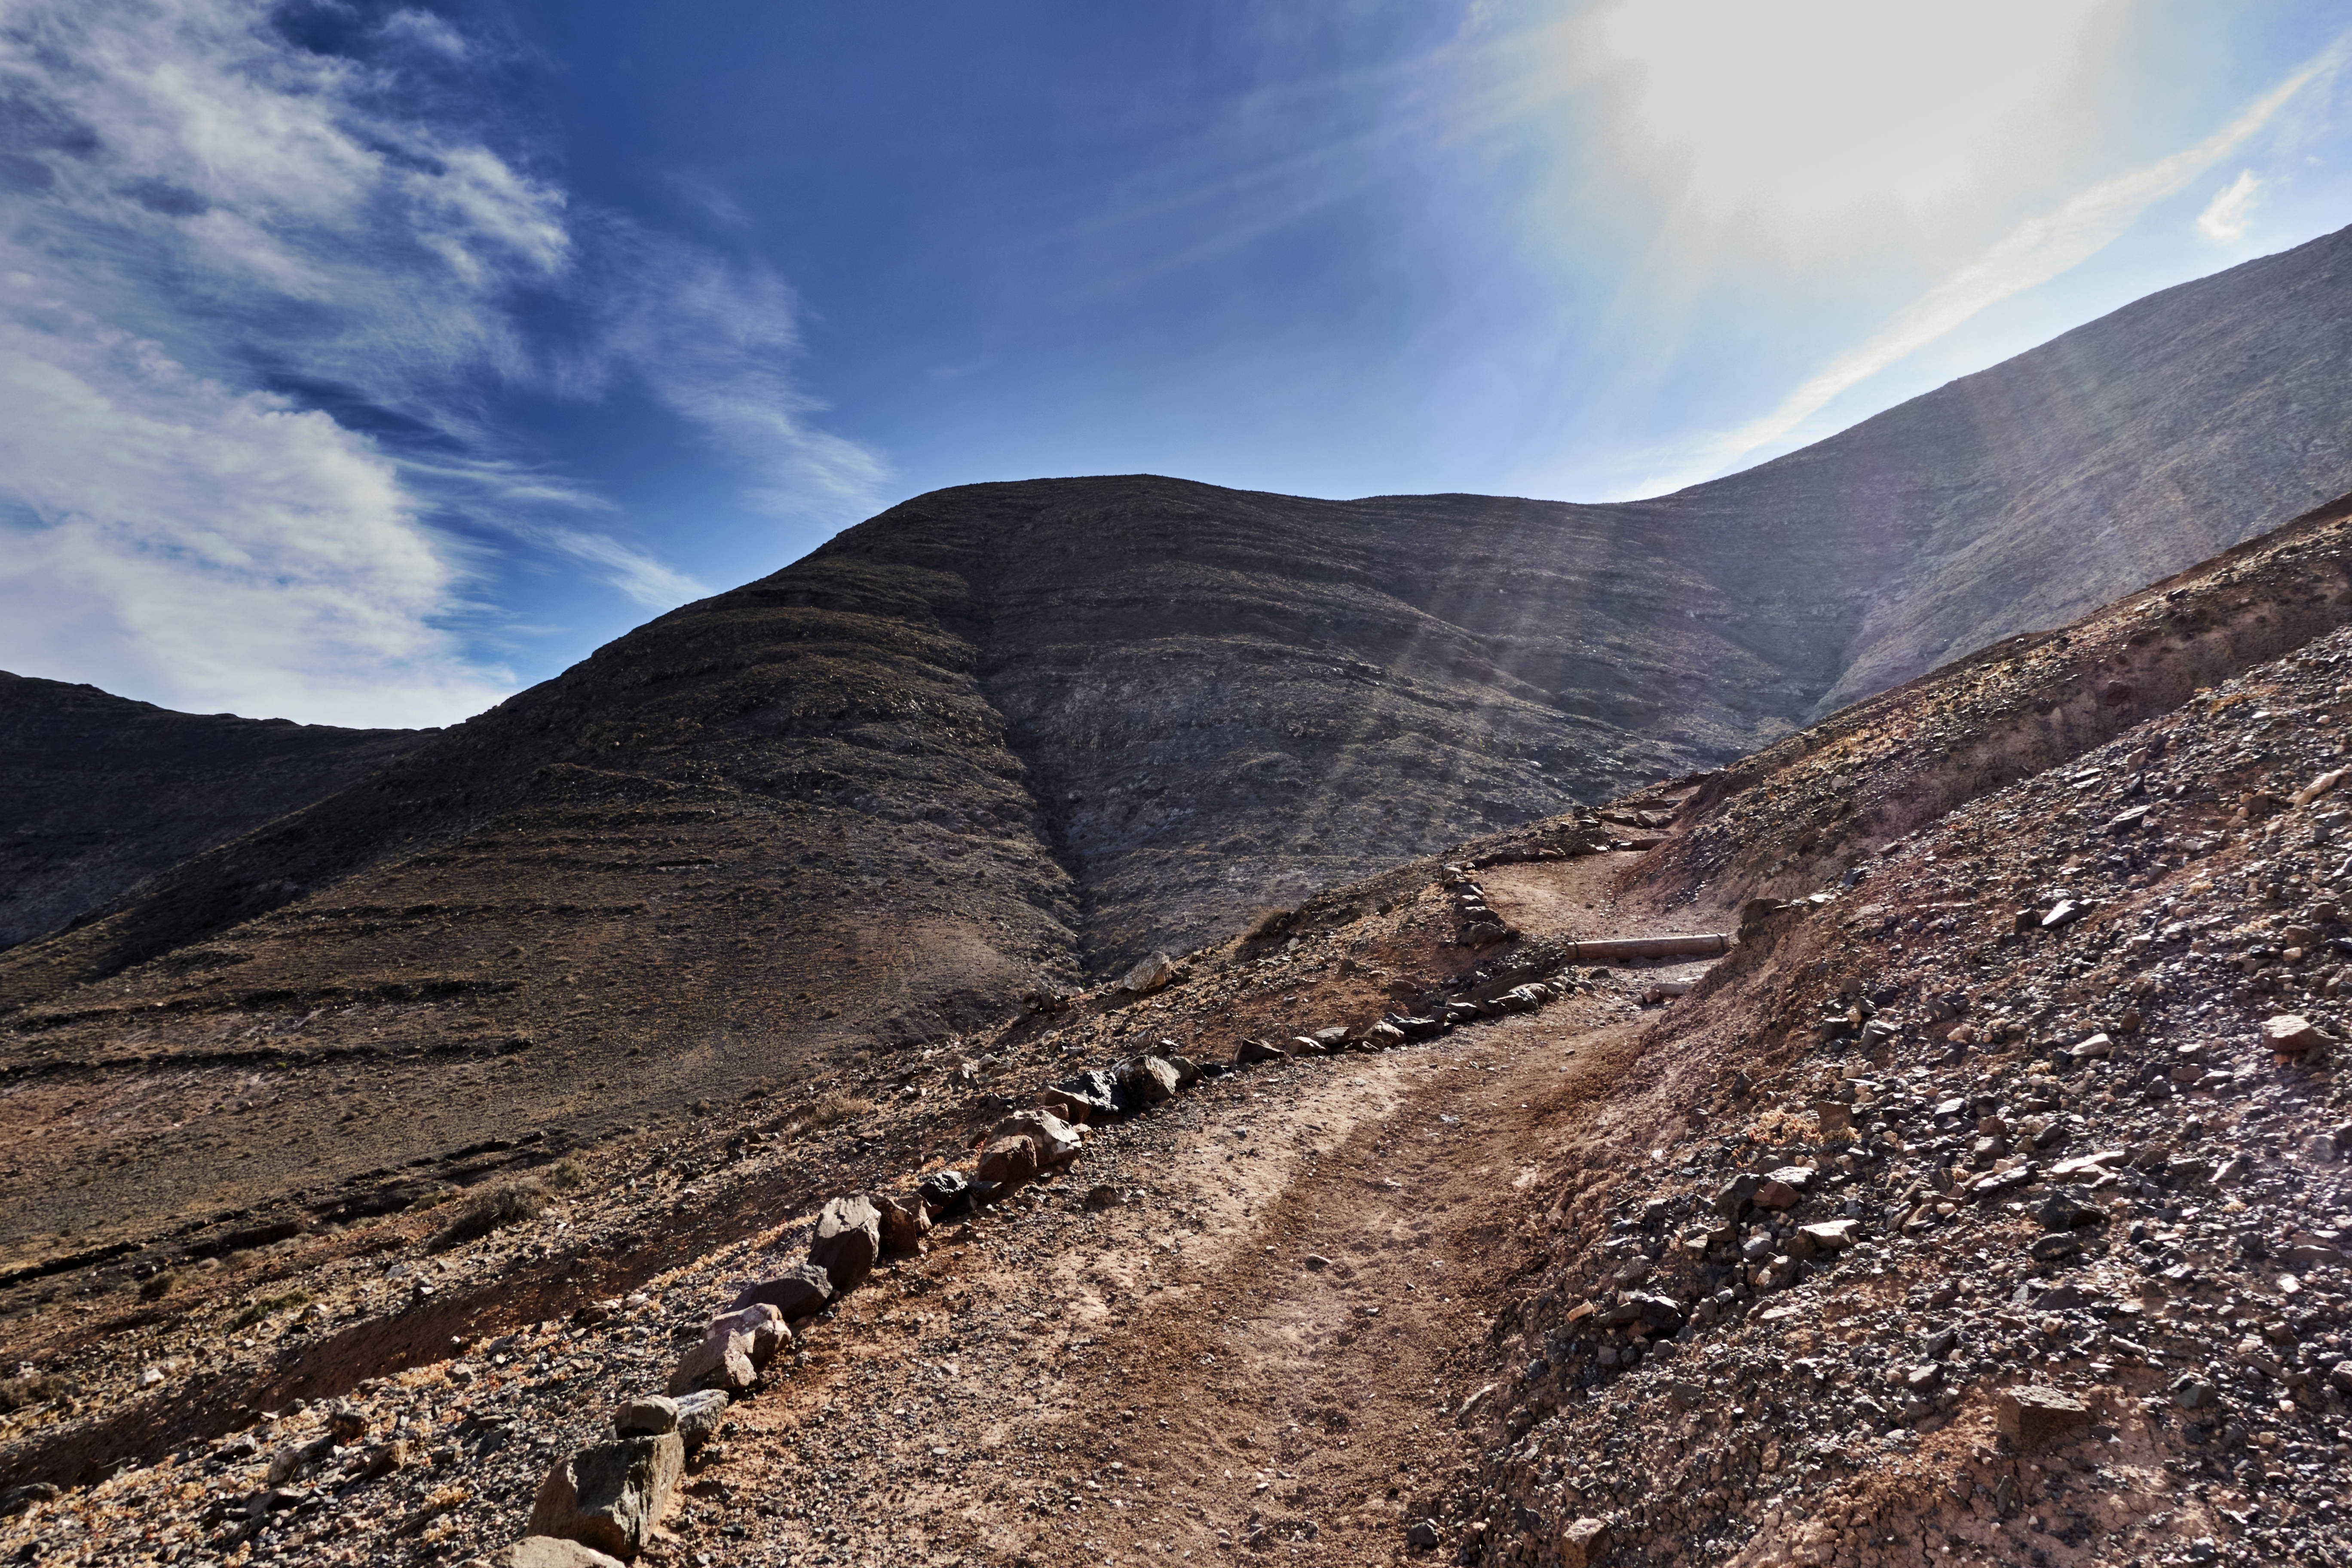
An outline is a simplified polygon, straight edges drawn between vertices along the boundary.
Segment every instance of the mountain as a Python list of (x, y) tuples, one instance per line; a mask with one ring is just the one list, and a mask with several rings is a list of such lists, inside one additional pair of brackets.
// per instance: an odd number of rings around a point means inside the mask
[[(1098, 984), (1046, 1016), (1005, 1011), (944, 1053), (854, 1070), (575, 1151), (514, 1136), (453, 1168), (422, 1161), (266, 1214), (175, 1215), (146, 1234), (0, 1274), (0, 1505), (20, 1557), (421, 1563), (587, 1562), (570, 1538), (641, 1563), (1254, 1562), (1520, 1564), (2342, 1563), (2352, 1528), (2334, 1501), (2345, 1448), (2347, 1187), (2344, 672), (2352, 667), (2352, 497), (2055, 630), (2013, 638), (1864, 701), (1724, 770), (1570, 816), (1484, 836), (1313, 898), (1276, 929), (1191, 952), (1152, 995)], [(135, 1070), (8, 1082), (16, 1125), (58, 1110), (52, 1138), (142, 1116)], [(195, 1127), (213, 1136), (299, 1098), (287, 1068), (257, 1064)], [(1654, 963), (1591, 942), (1706, 933)], [(730, 1307), (784, 1304), (795, 1321), (758, 1327)], [(701, 1385), (684, 1414), (644, 1396)], [(1646, 851), (1593, 831), (1638, 821)]]
[[(1600, 507), (1459, 495), (1316, 501), (1139, 476), (958, 487), (898, 505), (773, 575), (664, 616), (467, 723), (416, 741), (374, 770), (121, 891), (76, 928), (0, 952), (0, 1046), (58, 1120), (21, 1161), (5, 1246), (33, 1249), (155, 1209), (244, 1208), (536, 1133), (586, 1142), (749, 1094), (906, 1068), (1034, 994), (1228, 935), (1311, 894), (1485, 833), (1764, 750), (1840, 703), (2023, 627), (2054, 626), (2352, 486), (2352, 455), (2342, 447), (2352, 306), (2352, 230), (2152, 298), (1788, 458), (1665, 498)], [(68, 1113), (101, 1080), (122, 1115), (100, 1121)]]
[(147, 877), (341, 788), (425, 740), (415, 731), (350, 729), (177, 712), (110, 695), (95, 688), (0, 673), (0, 949), (31, 940), (110, 903)]

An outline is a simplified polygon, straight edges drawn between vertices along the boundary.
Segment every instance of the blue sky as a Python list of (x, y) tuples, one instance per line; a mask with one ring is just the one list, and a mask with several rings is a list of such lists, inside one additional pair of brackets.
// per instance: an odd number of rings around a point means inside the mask
[(410, 5), (242, 0), (0, 0), (0, 666), (185, 708), (350, 723), (454, 722), (671, 605), (776, 569), (845, 525), (923, 489), (977, 480), (1139, 470), (1322, 497), (1460, 489), (1591, 500), (1659, 492), (1783, 452), (2146, 294), (2352, 222), (2345, 14), (2334, 5), (1991, 0), (1969, 8), (1714, 0), (1556, 3), (824, 5), (798, 3)]

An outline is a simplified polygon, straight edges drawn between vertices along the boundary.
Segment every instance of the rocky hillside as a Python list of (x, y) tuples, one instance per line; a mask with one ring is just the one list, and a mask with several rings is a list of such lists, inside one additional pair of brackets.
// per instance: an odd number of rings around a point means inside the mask
[(94, 688), (0, 673), (0, 949), (23, 942), (97, 913), (144, 879), (339, 789), (423, 741), (419, 732), (362, 730), (180, 713), (109, 695)]
[[(348, 752), (357, 778), (95, 902), (95, 871), (29, 876), (25, 903), (99, 917), (0, 953), (0, 1059), (24, 1129), (0, 1169), (0, 1267), (142, 1243), (161, 1226), (255, 1210), (328, 1216), (389, 1201), (416, 1172), (475, 1173), (534, 1135), (548, 1148), (669, 1125), (740, 1096), (908, 1065), (1016, 1005), (1248, 927), (1326, 888), (1654, 779), (1794, 749), (1808, 819), (1782, 835), (1745, 818), (1668, 856), (1709, 888), (1801, 889), (1885, 823), (1914, 820), (2174, 701), (2189, 687), (2330, 623), (2343, 584), (2284, 565), (2197, 610), (2150, 606), (2095, 659), (2045, 637), (2023, 664), (2068, 673), (2063, 690), (1961, 696), (1934, 743), (1961, 745), (1982, 772), (1898, 801), (1869, 796), (1864, 749), (1792, 731), (1827, 705), (2030, 619), (2061, 620), (2256, 529), (2276, 499), (2352, 482), (2332, 444), (2345, 319), (2341, 235), (2151, 300), (1790, 458), (1671, 498), (1605, 508), (1454, 496), (1319, 502), (1136, 477), (969, 487), (909, 500), (771, 577), (669, 614), (462, 727)], [(121, 777), (169, 752), (126, 724)], [(279, 798), (254, 796), (222, 816), (243, 826)]]
[[(2341, 1562), (2352, 1549), (2335, 1480), (2352, 1451), (2351, 1105), (2340, 1080), (2352, 931), (2344, 919), (2352, 508), (2334, 508), (2068, 628), (1893, 690), (1734, 771), (1682, 779), (1328, 890), (1250, 935), (915, 1054), (566, 1152), (519, 1143), (456, 1175), (382, 1173), (377, 1191), (417, 1197), (274, 1228), (215, 1221), (0, 1278), (6, 1354), (5, 1551), (412, 1563), (1096, 1563), (1135, 1556), (1533, 1565)], [(1769, 892), (1726, 858), (1787, 839)], [(73, 1125), (58, 1089), (17, 1081), (11, 1103)], [(277, 1064), (254, 1071), (257, 1100), (299, 1079)]]

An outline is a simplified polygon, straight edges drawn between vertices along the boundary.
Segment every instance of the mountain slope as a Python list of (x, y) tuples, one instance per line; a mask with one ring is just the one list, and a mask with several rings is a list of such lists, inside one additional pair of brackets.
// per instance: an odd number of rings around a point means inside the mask
[(92, 687), (0, 673), (0, 949), (30, 940), (102, 907), (148, 876), (329, 794), (419, 743), (423, 734), (182, 713), (112, 696)]
[[(12, 1082), (42, 1085), (5, 1243), (28, 1251), (154, 1209), (243, 1208), (534, 1133), (586, 1140), (779, 1084), (912, 1066), (1031, 991), (1232, 933), (1261, 911), (1498, 827), (1768, 748), (1827, 702), (2026, 616), (2057, 622), (2261, 527), (2266, 498), (2352, 479), (2331, 441), (2343, 418), (2347, 233), (2154, 299), (1762, 469), (1655, 500), (1602, 507), (1464, 496), (1311, 501), (1139, 476), (963, 487), (910, 500), (772, 576), (665, 616), (468, 723), (424, 739), (361, 779), (145, 879), (102, 918), (0, 954), (0, 1016)], [(1780, 872), (1748, 847), (1723, 852), (1713, 897)]]

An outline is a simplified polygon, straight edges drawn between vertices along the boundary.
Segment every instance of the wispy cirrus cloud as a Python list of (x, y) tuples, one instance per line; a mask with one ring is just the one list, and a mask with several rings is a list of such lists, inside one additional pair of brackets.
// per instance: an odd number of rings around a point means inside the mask
[[(737, 268), (737, 296), (713, 291), (727, 268), (685, 243), (639, 245), (592, 258), (612, 226), (584, 220), (541, 154), (496, 117), (495, 47), (425, 7), (312, 0), (19, 0), (0, 8), (0, 383), (10, 415), (0, 435), (0, 666), (89, 680), (169, 704), (351, 722), (446, 722), (510, 691), (516, 677), (467, 634), (488, 617), (500, 558), (533, 552), (572, 563), (642, 605), (664, 608), (709, 590), (635, 542), (594, 490), (523, 451), (495, 413), (502, 391), (563, 388), (559, 362), (631, 371), (741, 464), (763, 505), (814, 495), (842, 508), (869, 495), (881, 466), (865, 448), (818, 429), (788, 363), (796, 344), (789, 294), (754, 268)], [(685, 299), (660, 342), (630, 321), (633, 300)]]
[(2196, 227), (2203, 236), (2219, 243), (2234, 243), (2244, 237), (2252, 203), (2264, 182), (2250, 169), (2242, 170), (2234, 180), (2217, 194), (2196, 220)]

